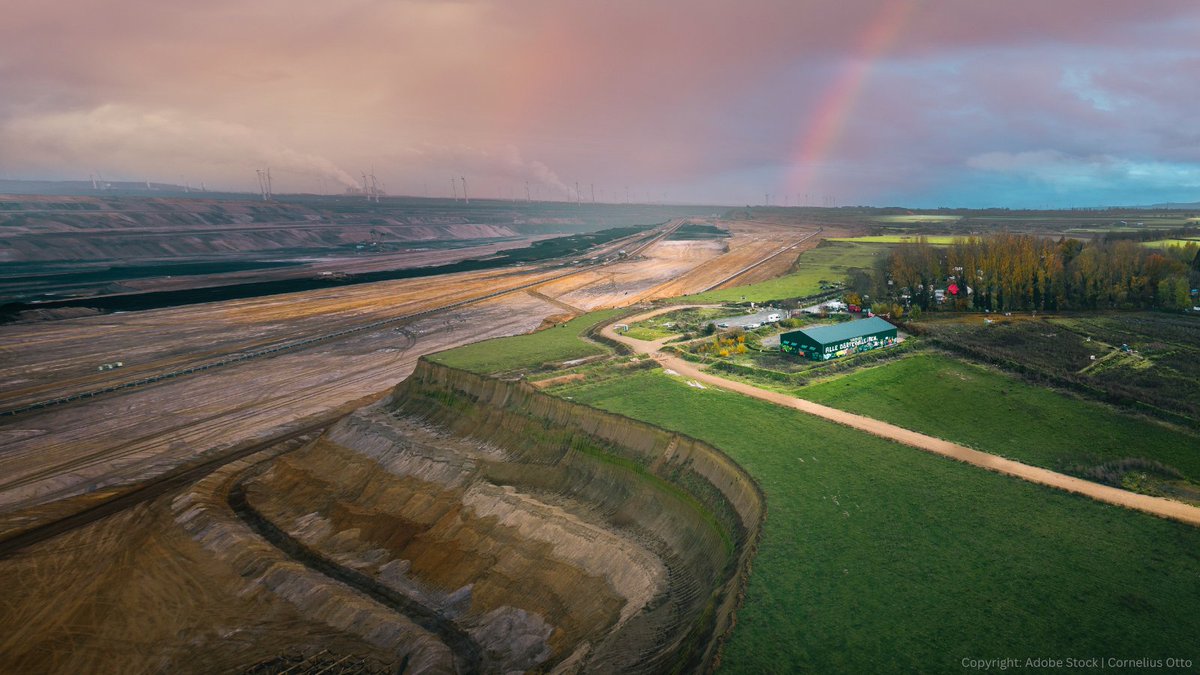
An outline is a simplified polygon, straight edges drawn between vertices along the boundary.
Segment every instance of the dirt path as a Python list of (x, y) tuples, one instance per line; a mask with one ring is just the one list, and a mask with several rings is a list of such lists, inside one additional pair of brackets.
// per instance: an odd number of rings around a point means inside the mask
[(538, 299), (548, 302), (565, 310), (575, 315), (586, 313), (586, 310), (581, 309), (538, 291), (536, 287), (526, 291), (527, 294)]
[[(650, 355), (661, 365), (696, 381), (791, 408), (906, 445), (1031, 482), (1086, 496), (1107, 503), (1194, 525), (1200, 527), (1200, 508), (1169, 499), (1144, 495), (1078, 478), (983, 452), (878, 420), (717, 376), (702, 369), (697, 364), (659, 352), (665, 342), (675, 335), (652, 342), (637, 340), (617, 333), (611, 324), (602, 328), (602, 334), (627, 345), (638, 353)], [(622, 323), (631, 324), (659, 314), (682, 309), (687, 305), (662, 308), (621, 320)]]

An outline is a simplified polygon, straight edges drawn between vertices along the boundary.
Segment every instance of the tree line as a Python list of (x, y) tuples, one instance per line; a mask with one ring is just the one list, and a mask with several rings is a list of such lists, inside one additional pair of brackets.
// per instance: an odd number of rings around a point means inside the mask
[(871, 273), (865, 271), (851, 278), (855, 289), (887, 304), (900, 308), (977, 310), (1002, 311), (1160, 308), (1177, 310), (1194, 306), (1191, 290), (1200, 286), (1200, 243), (1151, 249), (1130, 241), (1085, 241), (1063, 238), (1056, 240), (1021, 233), (957, 238), (947, 247), (933, 247), (924, 238), (896, 246)]

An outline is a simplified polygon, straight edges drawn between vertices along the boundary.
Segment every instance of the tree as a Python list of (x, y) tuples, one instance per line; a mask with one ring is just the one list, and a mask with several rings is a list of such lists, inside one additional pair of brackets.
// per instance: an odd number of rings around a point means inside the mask
[[(875, 299), (904, 300), (907, 293), (915, 307), (922, 309), (1049, 310), (1118, 307), (1138, 308), (1174, 306), (1179, 300), (1178, 281), (1200, 285), (1200, 246), (1191, 245), (1160, 250), (1144, 248), (1127, 239), (1085, 243), (1063, 238), (1056, 242), (1030, 235), (1000, 234), (987, 237), (956, 238), (943, 254), (923, 241), (894, 248), (879, 275), (893, 281), (889, 289)], [(934, 291), (952, 280), (963, 292), (968, 285), (974, 293), (941, 307), (934, 300)]]

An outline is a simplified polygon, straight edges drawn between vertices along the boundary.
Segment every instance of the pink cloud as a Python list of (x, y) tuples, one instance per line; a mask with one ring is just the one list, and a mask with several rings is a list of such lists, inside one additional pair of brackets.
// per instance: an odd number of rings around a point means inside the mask
[[(827, 89), (835, 84), (870, 18), (893, 0), (731, 2), (708, 0), (645, 3), (532, 0), (430, 2), (277, 0), (165, 3), (148, 0), (73, 0), (69, 6), (13, 0), (0, 23), (0, 133), (102, 110), (128, 110), (130, 118), (157, 112), (198, 120), (196, 143), (216, 124), (246, 130), (247, 137), (322, 159), (351, 173), (372, 164), (398, 188), (418, 192), (421, 181), (441, 181), (446, 171), (479, 171), (493, 181), (593, 182), (606, 184), (717, 185), (716, 176), (743, 175), (746, 181), (768, 182), (786, 174), (794, 144)], [(921, 2), (867, 79), (827, 157), (829, 188), (850, 194), (852, 181), (902, 184), (914, 166), (958, 167), (982, 152), (1052, 148), (1078, 154), (1090, 143), (1115, 156), (1145, 147), (1173, 161), (1196, 161), (1195, 150), (1184, 150), (1188, 83), (1196, 80), (1196, 48), (1173, 42), (1164, 47), (1154, 78), (1133, 67), (1200, 19), (1195, 2), (1134, 3), (1123, 0), (1017, 0), (1005, 3)], [(0, 149), (0, 169), (7, 173), (84, 171), (106, 161), (93, 144), (74, 137), (69, 147), (15, 146)], [(1101, 110), (1063, 87), (1064, 67), (1093, 66), (1091, 83), (1137, 102), (1132, 121)], [(126, 143), (124, 161), (143, 175), (177, 170), (161, 153)], [(223, 161), (237, 167), (244, 144), (231, 144)]]

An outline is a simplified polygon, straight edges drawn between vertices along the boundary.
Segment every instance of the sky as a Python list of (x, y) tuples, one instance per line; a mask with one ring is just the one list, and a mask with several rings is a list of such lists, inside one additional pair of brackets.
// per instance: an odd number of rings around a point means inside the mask
[(256, 169), (271, 167), (276, 191), (341, 192), (371, 172), (388, 193), (448, 197), (452, 178), (466, 179), (471, 196), (547, 199), (585, 199), (739, 204), (1042, 208), (1200, 201), (1200, 4), (1193, 0), (461, 0), (208, 0), (193, 3), (156, 0), (7, 0), (0, 26), (0, 178), (140, 180), (206, 185), (210, 189), (257, 191)]

